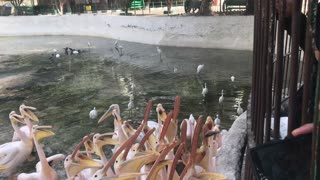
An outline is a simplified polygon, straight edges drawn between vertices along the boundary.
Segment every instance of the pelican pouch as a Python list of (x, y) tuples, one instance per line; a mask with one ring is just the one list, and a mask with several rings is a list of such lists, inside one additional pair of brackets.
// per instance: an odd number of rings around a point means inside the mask
[(311, 152), (312, 136), (311, 134), (307, 135), (304, 135), (297, 137), (277, 141), (257, 146), (257, 147), (250, 149), (250, 155), (254, 173), (255, 179), (264, 180), (305, 180), (309, 179), (310, 175)]

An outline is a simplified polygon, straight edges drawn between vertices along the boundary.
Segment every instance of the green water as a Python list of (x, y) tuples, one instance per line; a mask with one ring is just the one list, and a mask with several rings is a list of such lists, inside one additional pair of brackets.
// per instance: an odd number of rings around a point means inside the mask
[[(0, 69), (0, 81), (21, 74), (29, 74), (31, 75), (9, 80), (12, 84), (3, 83), (0, 87), (0, 144), (10, 141), (13, 134), (13, 130), (9, 122), (8, 115), (12, 110), (18, 111), (19, 105), (23, 103), (37, 108), (36, 114), (39, 118), (42, 125), (52, 125), (56, 135), (44, 141), (47, 156), (57, 153), (70, 154), (77, 143), (87, 134), (94, 132), (106, 132), (113, 131), (113, 122), (112, 118), (98, 125), (97, 120), (91, 120), (88, 115), (93, 106), (97, 108), (99, 118), (111, 104), (120, 104), (122, 119), (132, 119), (135, 124), (142, 120), (145, 106), (148, 100), (153, 100), (153, 107), (149, 118), (156, 120), (155, 108), (157, 103), (162, 103), (167, 112), (172, 109), (175, 96), (180, 96), (181, 102), (179, 120), (188, 118), (191, 113), (196, 118), (200, 115), (220, 115), (223, 129), (229, 129), (236, 117), (237, 102), (242, 102), (241, 107), (246, 109), (248, 96), (250, 92), (251, 83), (251, 52), (209, 49), (161, 47), (163, 53), (161, 61), (154, 46), (125, 42), (120, 42), (124, 49), (124, 55), (120, 57), (113, 48), (113, 40), (97, 38), (61, 37), (45, 37), (24, 38), (18, 46), (21, 53), (13, 53), (0, 55), (1, 64)], [(62, 48), (66, 46), (79, 48), (87, 51), (79, 55), (65, 55)], [(135, 109), (130, 113), (127, 109), (130, 93), (134, 94)], [(53, 48), (57, 48), (61, 56), (58, 60), (49, 58)], [(35, 162), (30, 162), (26, 167), (20, 168), (19, 172), (33, 171)], [(207, 83), (209, 91), (208, 96), (204, 99), (201, 93), (203, 83)], [(195, 70), (199, 64), (206, 64), (203, 72), (197, 75)], [(224, 88), (224, 102), (222, 106), (217, 102)], [(93, 45), (90, 49), (85, 45), (89, 40)], [(39, 49), (45, 48), (30, 54), (30, 49)], [(235, 82), (231, 82), (230, 75), (236, 76)], [(13, 41), (20, 42), (21, 38), (12, 38)], [(173, 67), (177, 67), (177, 73), (173, 72)], [(132, 83), (136, 84), (133, 91), (131, 87)], [(38, 45), (28, 45), (36, 41)], [(62, 170), (60, 176), (64, 177)]]

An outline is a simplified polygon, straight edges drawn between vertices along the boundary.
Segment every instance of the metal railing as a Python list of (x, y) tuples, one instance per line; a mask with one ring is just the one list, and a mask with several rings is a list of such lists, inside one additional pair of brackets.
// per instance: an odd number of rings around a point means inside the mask
[[(314, 121), (314, 125), (318, 126), (316, 123), (318, 108), (313, 104), (318, 104), (319, 91), (314, 90), (317, 82), (317, 66), (312, 51), (313, 25), (310, 20), (313, 18), (313, 6), (318, 2), (315, 0), (294, 0), (291, 14), (287, 14), (285, 0), (271, 0), (267, 1), (261, 0), (256, 0), (255, 4), (253, 60), (252, 85), (250, 120), (248, 132), (249, 136), (249, 142), (247, 148), (247, 155), (250, 148), (270, 141), (280, 139), (280, 117), (284, 111), (280, 108), (286, 100), (288, 104), (287, 114), (288, 118), (287, 133), (290, 137), (292, 130), (306, 123)], [(253, 179), (253, 167), (250, 161), (250, 157), (246, 155), (245, 179), (249, 180)], [(319, 163), (319, 157), (317, 155), (318, 144), (314, 143), (312, 151), (314, 163)], [(319, 179), (319, 172), (310, 169), (310, 179)], [(314, 132), (314, 140), (319, 137), (319, 133)], [(274, 126), (271, 127), (271, 120), (273, 119)], [(280, 2), (276, 9), (276, 1)], [(318, 166), (312, 165), (311, 169)], [(274, 130), (272, 135), (271, 128)], [(314, 98), (317, 93), (317, 99)]]

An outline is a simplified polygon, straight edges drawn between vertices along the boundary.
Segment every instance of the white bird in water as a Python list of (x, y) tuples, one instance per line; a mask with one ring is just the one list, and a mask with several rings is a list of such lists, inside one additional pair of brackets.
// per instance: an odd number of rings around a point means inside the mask
[(123, 47), (122, 46), (118, 44), (118, 40), (116, 40), (114, 44), (114, 47), (118, 53), (120, 57), (123, 55)]
[(131, 117), (132, 111), (134, 108), (133, 96), (130, 96), (129, 102), (128, 105), (129, 114)]
[(199, 66), (198, 64), (197, 70), (197, 74), (199, 74), (204, 67), (204, 64), (200, 64)]
[(230, 77), (230, 78), (233, 83), (235, 81), (235, 77), (233, 76)]
[(89, 48), (91, 47), (91, 43), (89, 42), (87, 42), (88, 49)]
[(207, 94), (208, 92), (207, 84), (205, 82), (204, 87), (202, 90), (202, 94), (204, 98)]
[(98, 114), (96, 108), (94, 107), (89, 113), (89, 117), (92, 119), (96, 119)]
[(60, 58), (60, 54), (57, 53), (55, 56), (56, 58)]
[(159, 46), (155, 47), (157, 48), (157, 51), (160, 57), (160, 61), (162, 58), (161, 57), (162, 51)]
[(224, 99), (224, 90), (221, 91), (221, 96), (219, 98), (219, 103), (223, 103)]
[(53, 49), (53, 52), (56, 53), (57, 51), (57, 49)]
[(240, 104), (242, 103), (238, 102), (237, 114), (240, 115), (243, 113), (243, 109), (242, 109)]
[(72, 54), (79, 54), (80, 52), (80, 50), (74, 50), (73, 49)]
[(173, 70), (174, 73), (177, 73), (178, 70), (177, 67), (174, 67)]
[(220, 125), (221, 123), (221, 121), (218, 114), (217, 114), (215, 119), (214, 122), (216, 125)]

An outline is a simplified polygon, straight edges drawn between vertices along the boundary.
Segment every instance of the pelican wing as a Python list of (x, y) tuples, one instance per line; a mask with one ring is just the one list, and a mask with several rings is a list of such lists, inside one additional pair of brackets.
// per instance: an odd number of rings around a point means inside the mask
[(6, 143), (0, 146), (0, 165), (4, 165), (8, 163), (13, 160), (15, 156), (19, 153), (19, 150), (17, 148), (13, 148), (11, 147), (15, 147), (10, 145), (15, 145), (15, 143)]

